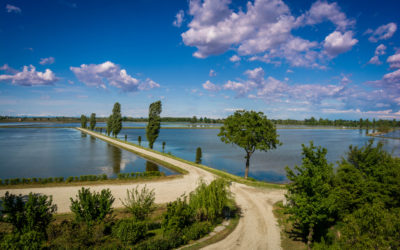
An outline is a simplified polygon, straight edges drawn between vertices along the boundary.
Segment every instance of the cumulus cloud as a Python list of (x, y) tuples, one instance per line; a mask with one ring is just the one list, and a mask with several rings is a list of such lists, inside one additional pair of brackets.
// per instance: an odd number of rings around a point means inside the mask
[(235, 55), (234, 55), (228, 59), (232, 62), (237, 62), (241, 60), (241, 58), (239, 56)]
[(18, 7), (13, 5), (7, 4), (6, 7), (7, 12), (10, 13), (14, 12), (15, 13), (21, 13), (21, 9)]
[(41, 65), (52, 64), (55, 62), (55, 58), (53, 57), (49, 57), (47, 58), (41, 58), (40, 62), (39, 62)]
[[(326, 20), (331, 22), (340, 30), (336, 36), (340, 35), (347, 39), (350, 35), (350, 44), (354, 45), (358, 41), (352, 38), (353, 34), (346, 32), (346, 29), (352, 27), (355, 22), (347, 18), (336, 3), (329, 4), (326, 2), (318, 1), (312, 5), (309, 11), (297, 18), (292, 15), (287, 5), (282, 0), (256, 0), (247, 3), (245, 11), (240, 8), (236, 11), (230, 8), (231, 0), (222, 0), (218, 1), (212, 0), (191, 0), (189, 6), (189, 14), (193, 17), (188, 26), (188, 30), (181, 35), (185, 45), (196, 47), (197, 51), (193, 55), (199, 58), (204, 58), (209, 56), (223, 53), (230, 49), (237, 51), (240, 56), (251, 56), (251, 60), (259, 60), (268, 63), (276, 63), (275, 58), (285, 58), (292, 66), (311, 67), (319, 67), (317, 62), (320, 58), (320, 47), (318, 42), (307, 40), (292, 34), (292, 30), (308, 25), (315, 25)], [(331, 46), (329, 47), (336, 55), (351, 48), (348, 44), (346, 48), (337, 49)], [(238, 61), (238, 56), (231, 57), (231, 61)]]
[(387, 48), (384, 44), (380, 44), (375, 50), (374, 55), (369, 61), (368, 63), (371, 64), (379, 65), (382, 64), (382, 63), (379, 58), (379, 56), (386, 54), (386, 50)]
[(184, 20), (184, 11), (182, 10), (178, 10), (180, 11), (176, 14), (175, 19), (173, 22), (173, 24), (174, 26), (179, 28), (179, 26), (180, 28)]
[(70, 67), (70, 70), (74, 73), (78, 80), (86, 84), (87, 86), (98, 87), (105, 89), (107, 88), (107, 81), (110, 86), (122, 89), (123, 91), (130, 92), (134, 92), (140, 90), (146, 90), (154, 88), (161, 86), (160, 85), (148, 78), (144, 82), (129, 75), (125, 69), (121, 69), (120, 66), (108, 61), (101, 64), (88, 64), (90, 65), (83, 64), (79, 67)]
[(392, 22), (385, 25), (380, 26), (375, 30), (368, 29), (365, 33), (367, 34), (371, 34), (371, 35), (368, 40), (371, 42), (377, 42), (380, 40), (386, 40), (392, 37), (395, 32), (396, 32), (397, 28), (397, 24)]
[(387, 58), (387, 62), (390, 64), (390, 68), (400, 68), (400, 50), (398, 51), (394, 54), (395, 55), (390, 56)]
[(339, 29), (344, 30), (348, 27), (355, 25), (355, 21), (348, 19), (344, 13), (340, 9), (336, 2), (330, 4), (325, 1), (316, 1), (311, 7), (309, 11), (302, 15), (296, 20), (299, 25), (314, 25), (322, 22), (328, 20), (335, 24)]
[[(29, 66), (24, 66), (22, 72), (16, 72), (13, 74), (6, 74), (0, 75), (0, 81), (10, 82), (15, 85), (28, 86), (53, 85), (58, 79), (53, 72), (49, 69), (47, 69), (43, 72), (36, 71), (36, 68), (31, 65)], [(3, 70), (7, 70), (9, 69), (8, 65), (4, 65), (1, 69)]]
[(216, 92), (220, 90), (220, 88), (219, 87), (208, 80), (206, 82), (202, 84), (202, 85), (204, 89), (212, 92)]
[(352, 48), (358, 41), (358, 40), (353, 38), (353, 33), (352, 31), (348, 31), (344, 33), (343, 33), (339, 31), (334, 31), (325, 38), (324, 43), (324, 48), (326, 52), (329, 56), (335, 57), (339, 54), (346, 52)]
[(18, 73), (18, 71), (12, 68), (7, 64), (4, 64), (4, 65), (0, 67), (0, 70), (3, 71), (7, 72), (8, 73), (14, 74)]

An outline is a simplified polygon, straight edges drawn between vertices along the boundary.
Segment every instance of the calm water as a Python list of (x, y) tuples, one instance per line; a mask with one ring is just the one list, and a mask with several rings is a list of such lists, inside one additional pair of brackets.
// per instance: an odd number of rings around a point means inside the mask
[[(366, 131), (352, 130), (320, 129), (278, 129), (278, 134), (283, 145), (274, 150), (267, 152), (257, 152), (252, 156), (250, 164), (250, 176), (257, 179), (281, 183), (287, 181), (284, 168), (287, 166), (291, 167), (301, 164), (302, 143), (308, 144), (310, 140), (314, 140), (314, 145), (326, 147), (328, 151), (327, 157), (330, 162), (335, 163), (348, 151), (349, 145), (362, 146), (371, 138), (364, 135)], [(218, 129), (206, 129), (202, 130), (188, 129), (166, 129), (161, 131), (160, 135), (155, 144), (154, 149), (162, 151), (162, 141), (166, 142), (165, 153), (171, 152), (174, 155), (188, 160), (195, 161), (195, 156), (196, 148), (201, 146), (203, 154), (203, 164), (235, 174), (242, 176), (244, 175), (245, 161), (244, 157), (245, 153), (243, 149), (222, 143), (217, 135), (219, 131)], [(147, 146), (146, 138), (144, 129), (129, 129), (121, 131), (120, 135), (121, 139), (126, 133), (129, 141), (136, 143), (139, 135), (142, 137), (142, 145)], [(400, 140), (386, 139), (375, 139), (375, 142), (379, 141), (383, 142), (385, 150), (390, 152), (397, 156), (400, 156)]]
[(12, 128), (0, 129), (0, 179), (8, 178), (52, 177), (64, 176), (62, 177), (96, 174), (106, 174), (110, 177), (115, 177), (118, 173), (152, 171), (160, 170), (168, 175), (175, 174), (175, 172), (163, 167), (147, 161), (129, 152), (110, 145), (100, 140), (82, 133), (74, 129), (61, 128), (53, 129), (42, 129), (28, 128), (24, 129)]
[[(61, 127), (59, 128), (66, 127), (79, 127), (81, 126), (80, 122), (70, 123), (65, 123), (45, 122), (16, 122), (12, 123), (0, 123), (0, 128), (6, 126), (30, 127)], [(195, 126), (199, 127), (206, 126), (217, 126), (220, 124), (194, 124), (187, 122), (178, 123), (176, 122), (162, 122), (160, 127), (190, 127)], [(123, 122), (123, 127), (141, 127), (145, 128), (148, 124), (145, 122)], [(104, 122), (97, 122), (96, 125), (98, 127), (106, 127), (106, 123)], [(89, 122), (87, 124), (89, 127)]]

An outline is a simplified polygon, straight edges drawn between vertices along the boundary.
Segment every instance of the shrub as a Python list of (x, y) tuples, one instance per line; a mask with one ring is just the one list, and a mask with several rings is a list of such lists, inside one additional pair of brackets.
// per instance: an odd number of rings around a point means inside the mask
[(125, 199), (125, 201), (121, 200), (122, 204), (132, 213), (134, 219), (139, 220), (144, 220), (155, 208), (154, 203), (155, 199), (155, 195), (154, 190), (147, 189), (146, 184), (139, 192), (138, 186), (137, 186), (131, 190), (127, 189), (127, 196)]
[(189, 240), (196, 240), (204, 236), (209, 233), (212, 227), (211, 223), (207, 221), (203, 221), (205, 222), (197, 222), (192, 225), (191, 226), (184, 229), (183, 234), (184, 234), (186, 239)]
[(57, 209), (56, 205), (52, 205), (52, 196), (48, 197), (45, 195), (39, 195), (30, 193), (26, 202), (23, 201), (23, 197), (21, 195), (17, 196), (6, 192), (5, 196), (2, 199), (2, 207), (1, 213), (5, 222), (11, 223), (14, 227), (16, 231), (20, 232), (24, 232), (35, 231), (41, 233), (45, 233), (47, 227), (52, 220), (53, 216)]
[(228, 183), (222, 179), (216, 179), (208, 185), (203, 181), (201, 181), (199, 186), (190, 195), (190, 205), (195, 212), (196, 219), (199, 221), (206, 220), (213, 222), (216, 222), (217, 218), (222, 218), (224, 209), (227, 207), (230, 197), (230, 193), (227, 187)]
[(32, 178), (33, 183), (37, 183), (38, 181), (38, 179), (36, 178)]
[(9, 183), (9, 179), (5, 179), (4, 182), (5, 185), (8, 185)]
[(69, 177), (66, 179), (66, 183), (69, 183), (74, 181), (74, 177)]
[(128, 244), (134, 244), (139, 241), (145, 238), (148, 230), (146, 222), (131, 220), (120, 220), (113, 228), (112, 234), (123, 242), (123, 243)]
[(184, 228), (190, 225), (194, 222), (194, 212), (187, 202), (187, 197), (182, 197), (184, 198), (179, 198), (175, 201), (167, 204), (167, 210), (164, 214), (162, 224), (162, 228), (165, 234), (170, 231), (180, 232)]
[(112, 205), (115, 200), (111, 193), (110, 189), (104, 189), (99, 193), (95, 192), (91, 193), (89, 188), (85, 189), (83, 186), (82, 189), (78, 191), (78, 195), (76, 196), (77, 200), (70, 198), (71, 202), (70, 210), (75, 214), (75, 219), (78, 221), (83, 221), (89, 223), (97, 221), (101, 221), (108, 215), (112, 213)]

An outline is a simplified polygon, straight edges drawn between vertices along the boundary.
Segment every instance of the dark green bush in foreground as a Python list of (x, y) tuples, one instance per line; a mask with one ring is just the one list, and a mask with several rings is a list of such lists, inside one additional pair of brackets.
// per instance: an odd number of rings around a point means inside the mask
[(53, 219), (53, 215), (56, 211), (56, 205), (52, 205), (52, 198), (45, 195), (39, 195), (31, 193), (27, 197), (17, 196), (6, 192), (5, 196), (2, 199), (1, 220), (10, 223), (13, 227), (13, 233), (5, 235), (2, 239), (0, 245), (0, 249), (19, 249), (29, 245), (29, 249), (39, 249), (43, 241), (47, 238), (46, 229)]
[(70, 210), (75, 214), (76, 221), (81, 222), (85, 222), (89, 224), (94, 222), (98, 222), (104, 220), (106, 216), (112, 214), (112, 205), (115, 200), (111, 193), (110, 189), (104, 189), (99, 193), (94, 191), (93, 194), (88, 187), (87, 189), (83, 187), (78, 192), (76, 200), (70, 198), (71, 202)]
[(149, 190), (145, 185), (139, 192), (138, 186), (131, 190), (127, 190), (127, 197), (125, 200), (121, 200), (122, 204), (131, 212), (134, 219), (137, 220), (143, 220), (147, 218), (150, 213), (154, 211), (155, 207), (154, 200), (155, 202), (155, 195), (154, 190)]
[(113, 228), (112, 232), (113, 236), (117, 238), (127, 245), (132, 245), (145, 238), (146, 234), (147, 234), (148, 228), (147, 222), (143, 221), (138, 221), (130, 219), (125, 219), (127, 220), (120, 220)]

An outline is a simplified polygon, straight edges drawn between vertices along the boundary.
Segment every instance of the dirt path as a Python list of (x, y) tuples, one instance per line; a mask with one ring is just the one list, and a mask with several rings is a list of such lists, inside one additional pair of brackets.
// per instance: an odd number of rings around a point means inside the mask
[[(272, 205), (277, 201), (284, 199), (284, 191), (273, 189), (262, 189), (251, 187), (237, 183), (233, 183), (231, 189), (237, 203), (242, 208), (242, 217), (236, 229), (225, 239), (215, 244), (207, 246), (206, 249), (281, 249), (280, 244), (280, 230), (272, 211)], [(127, 144), (120, 142), (87, 130), (83, 130), (87, 133), (107, 142), (111, 142), (124, 148), (128, 148), (139, 153), (164, 161), (182, 168), (190, 172), (183, 177), (171, 180), (152, 182), (148, 182), (144, 184), (120, 184), (93, 186), (88, 186), (92, 190), (100, 191), (102, 189), (109, 188), (115, 198), (114, 207), (122, 207), (120, 199), (124, 199), (126, 195), (126, 190), (138, 186), (142, 187), (146, 184), (150, 188), (155, 190), (156, 198), (156, 203), (164, 203), (172, 201), (185, 193), (187, 194), (194, 190), (199, 180), (203, 179), (208, 182), (216, 178), (213, 174), (186, 163), (152, 152)], [(25, 189), (14, 189), (7, 190), (13, 193), (26, 195), (30, 192), (39, 193), (53, 196), (53, 202), (57, 204), (59, 213), (69, 212), (70, 201), (70, 197), (74, 198), (81, 187), (77, 186), (69, 187), (52, 187)], [(6, 190), (0, 190), (0, 196), (3, 196)]]

